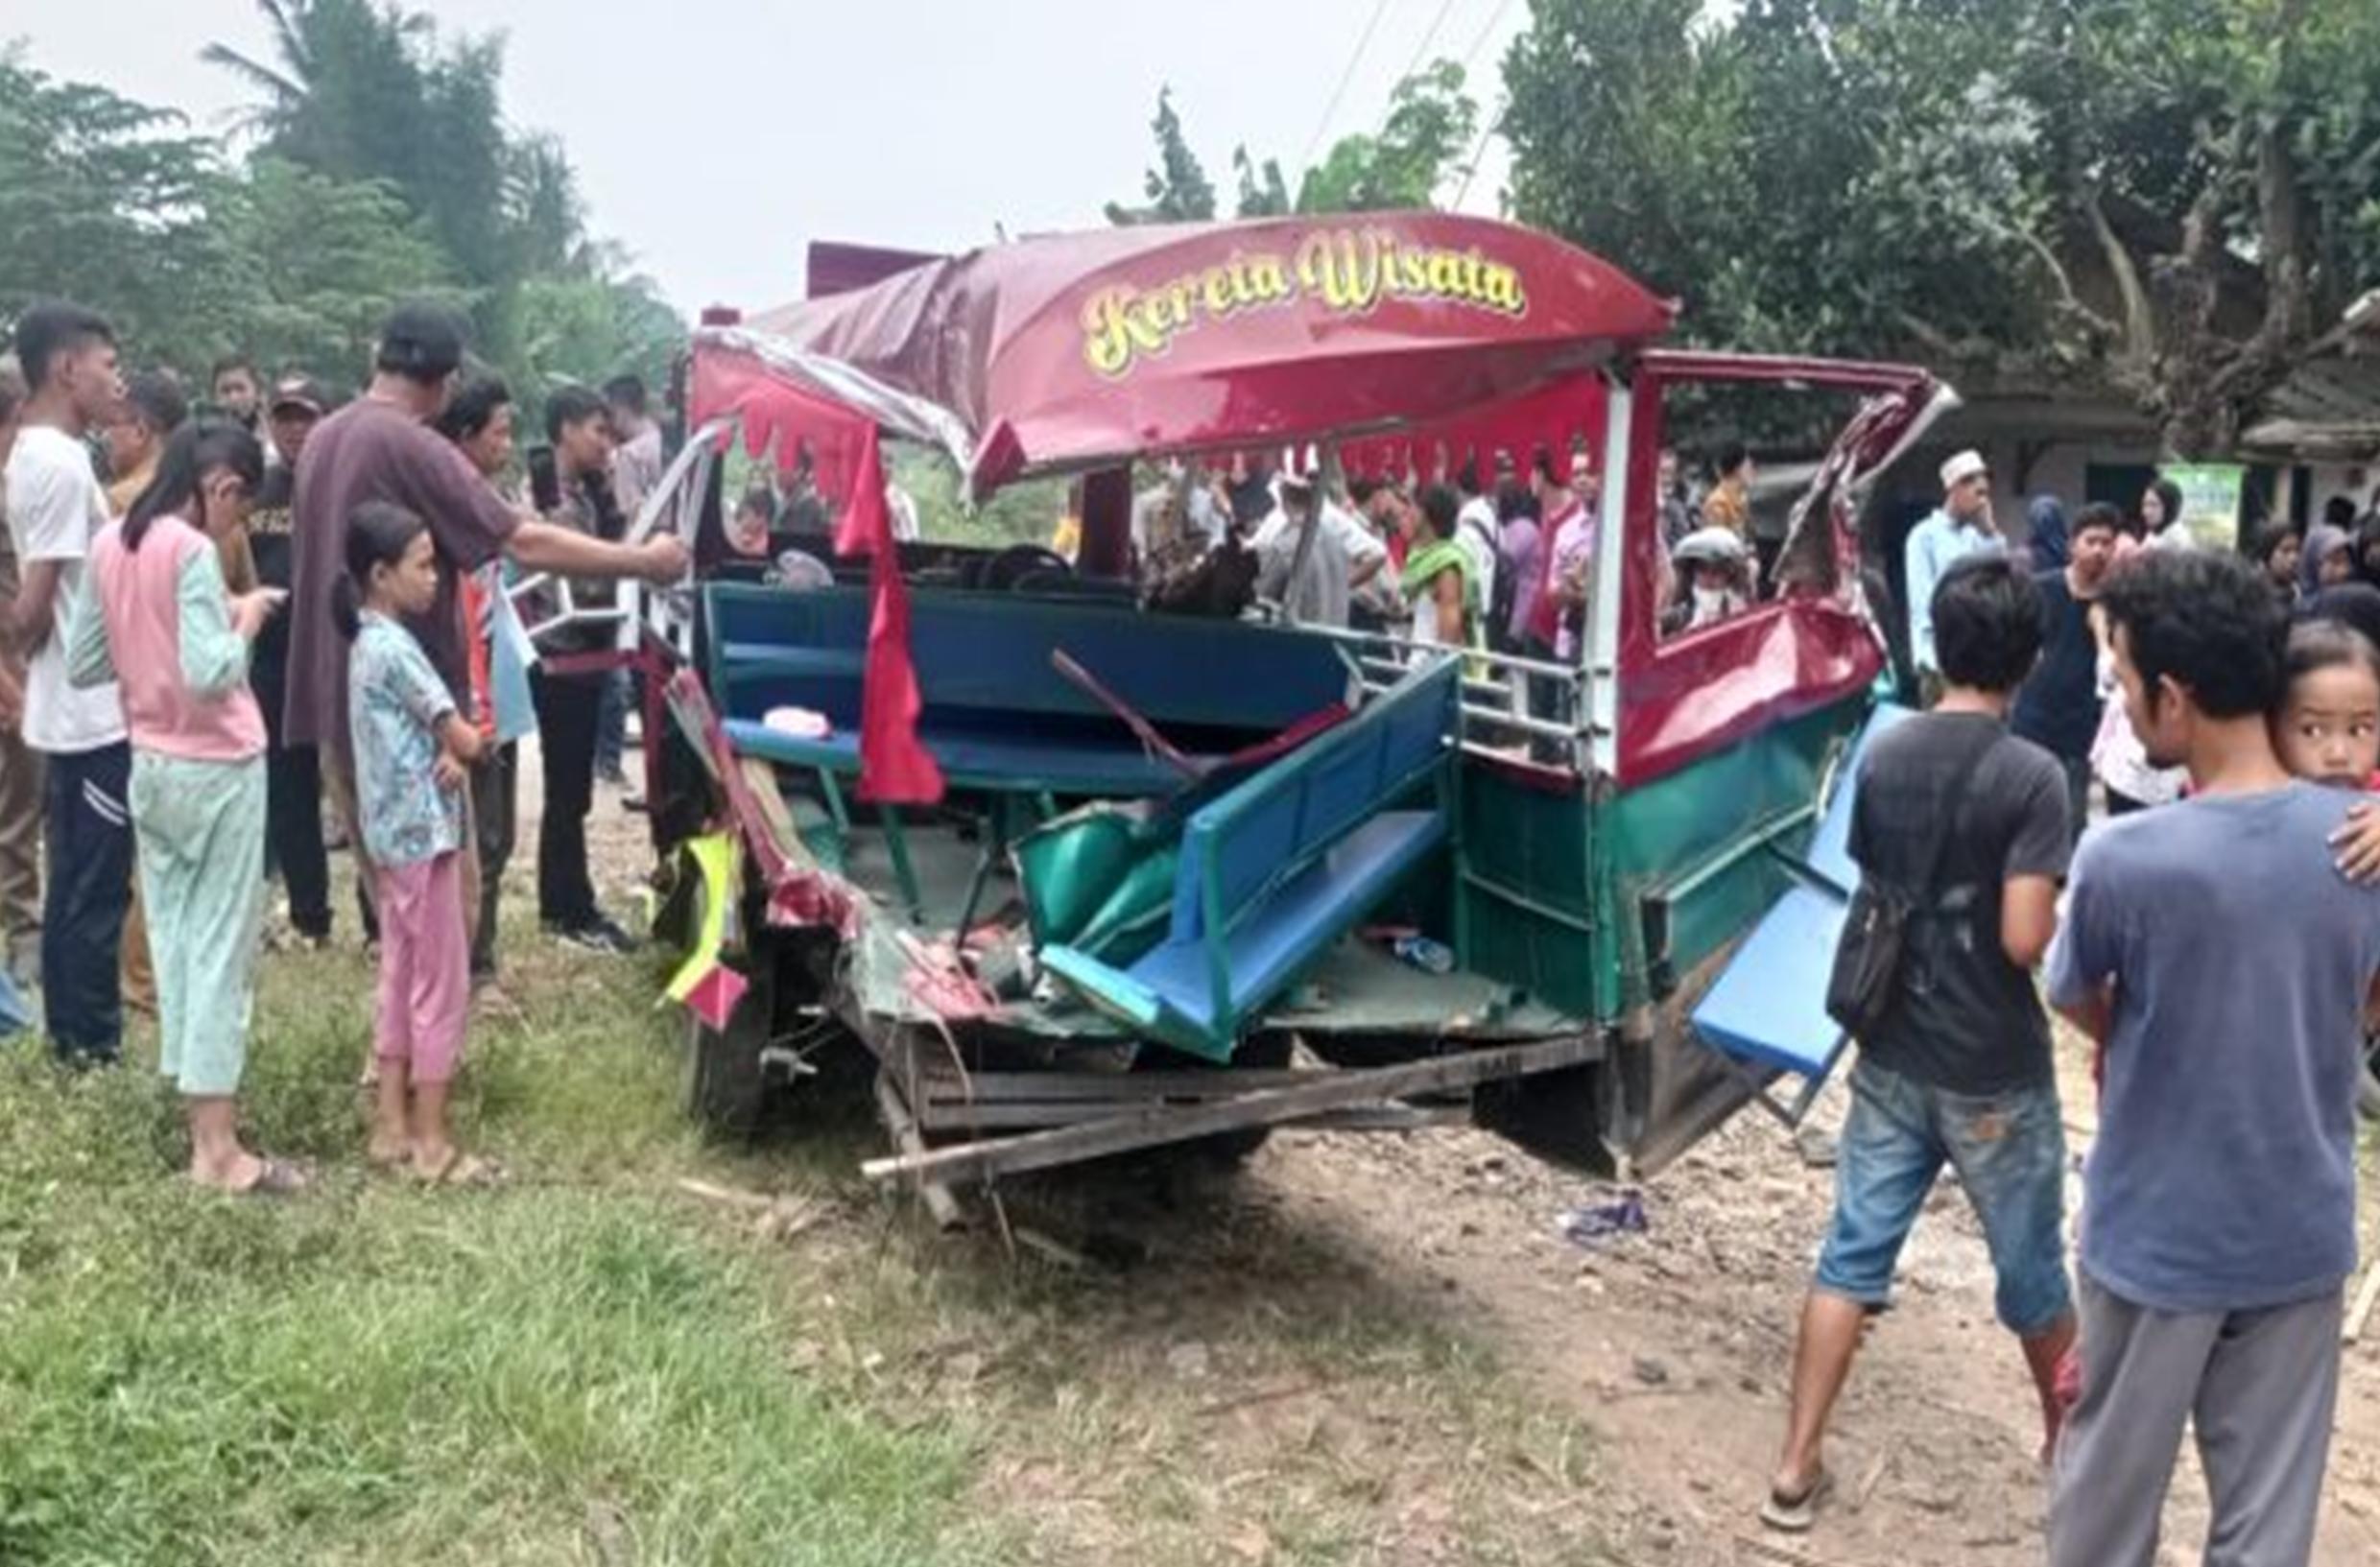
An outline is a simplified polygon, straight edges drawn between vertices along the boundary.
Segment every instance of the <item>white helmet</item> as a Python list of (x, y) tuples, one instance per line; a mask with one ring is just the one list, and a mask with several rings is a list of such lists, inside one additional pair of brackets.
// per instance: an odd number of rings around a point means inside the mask
[(1673, 551), (1673, 559), (1678, 563), (1741, 564), (1746, 558), (1746, 548), (1740, 536), (1731, 529), (1722, 526), (1712, 526), (1696, 530), (1681, 539)]

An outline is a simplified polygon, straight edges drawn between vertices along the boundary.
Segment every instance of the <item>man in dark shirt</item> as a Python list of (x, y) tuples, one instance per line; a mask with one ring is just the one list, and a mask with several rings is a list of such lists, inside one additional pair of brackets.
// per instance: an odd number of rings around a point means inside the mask
[(2098, 679), (2099, 639), (2092, 623), (2093, 609), (2122, 530), (2122, 512), (2113, 506), (2097, 502), (2077, 515), (2067, 538), (2068, 559), (2062, 566), (2040, 571), (2035, 579), (2043, 608), (2043, 652), (2040, 662), (2018, 695), (2011, 724), (2012, 732), (2057, 756), (2066, 775), (2070, 830), (2078, 840), (2085, 825), (2091, 772), (2089, 754), (2103, 716)]
[[(314, 746), (288, 744), (285, 718), (290, 634), (287, 615), (270, 617), (250, 646), (250, 679), (267, 724), (267, 859), (285, 883), (291, 925), (301, 944), (318, 947), (328, 940), (332, 927), (327, 863), (322, 838), (319, 752)], [(329, 408), (323, 390), (309, 377), (286, 377), (275, 386), (266, 415), (267, 430), (280, 461), (268, 469), (250, 518), (248, 542), (258, 585), (287, 592), (293, 583), (291, 509), (295, 472), (307, 440)]]
[[(572, 671), (558, 667), (559, 660), (603, 654), (616, 644), (616, 622), (570, 622), (539, 635), (544, 661), (533, 677), (545, 789), (536, 857), (540, 918), (549, 934), (597, 953), (626, 952), (634, 944), (628, 934), (602, 913), (591, 880), (584, 825), (593, 800), (604, 697), (610, 670)], [(618, 538), (627, 527), (609, 484), (613, 441), (605, 403), (586, 389), (566, 386), (554, 392), (545, 405), (545, 430), (554, 457), (560, 502), (550, 520), (589, 537)], [(611, 608), (610, 583), (573, 582), (570, 607), (582, 613)], [(536, 617), (542, 620), (560, 606), (557, 601)]]
[[(1871, 1037), (1862, 1039), (1838, 1161), (1836, 1208), (1799, 1326), (1787, 1437), (1762, 1516), (1773, 1528), (1804, 1531), (1827, 1484), (1821, 1444), (1868, 1315), (1887, 1308), (1897, 1256), (1944, 1164), (1952, 1166), (1982, 1224), (1995, 1264), (1997, 1316), (2022, 1344), (2050, 1436), (2056, 1436), (2058, 1366), (2074, 1341), (2074, 1316), (2062, 1251), (2064, 1145), (2047, 1019), (2030, 979), (2054, 932), (2057, 888), (2070, 857), (2064, 781), (2054, 757), (2004, 730), (2012, 697), (2036, 663), (2042, 616), (2034, 583), (2002, 556), (1964, 559), (1943, 575), (1931, 605), (1944, 695), (1933, 711), (1908, 719), (1874, 741), (1860, 775), (1849, 846), (1865, 876), (1904, 890), (1916, 906), (1897, 977), (1898, 998)], [(1944, 832), (1938, 867), (1928, 867), (1937, 832)]]

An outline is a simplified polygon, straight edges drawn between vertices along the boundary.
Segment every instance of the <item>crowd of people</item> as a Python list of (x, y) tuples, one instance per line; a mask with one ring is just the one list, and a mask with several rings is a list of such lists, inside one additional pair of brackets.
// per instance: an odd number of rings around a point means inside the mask
[[(1215, 466), (1178, 461), (1132, 500), (1130, 565), (1151, 603), (1210, 608), (1208, 595), (1174, 593), (1178, 582), (1211, 572), (1219, 558), (1245, 556), (1247, 591), (1300, 624), (1386, 633), (1412, 645), (1459, 647), (1576, 664), (1600, 526), (1601, 482), (1583, 449), (1533, 452), (1523, 473), (1509, 454), (1496, 453), (1488, 475), (1472, 460), (1431, 481), (1360, 475), (1332, 488), (1321, 473), (1283, 470), (1266, 455), (1243, 456)], [(1732, 443), (1716, 454), (1707, 485), (1690, 488), (1679, 453), (1663, 449), (1657, 478), (1661, 577), (1654, 625), (1666, 638), (1739, 617), (1759, 602), (1782, 542), (1781, 513), (1752, 506), (1753, 461), (1746, 447)], [(1077, 486), (1051, 542), (1070, 561), (1081, 539), (1082, 488)], [(1529, 682), (1532, 716), (1554, 719), (1566, 693), (1551, 680)], [(737, 525), (757, 533), (766, 510), (755, 498)], [(1227, 596), (1212, 612), (1237, 614), (1246, 598)]]
[[(475, 985), (493, 982), (496, 886), (512, 847), (514, 742), (539, 734), (546, 794), (537, 875), (541, 919), (559, 938), (607, 953), (632, 944), (595, 901), (583, 829), (600, 768), (617, 769), (627, 703), (606, 597), (618, 580), (676, 581), (689, 562), (674, 534), (629, 542), (629, 517), (660, 479), (661, 439), (634, 377), (551, 395), (526, 505), (510, 483), (514, 448), (512, 394), (490, 376), (464, 382), (466, 331), (458, 316), (424, 304), (398, 308), (378, 336), (369, 384), (342, 407), (303, 369), (265, 380), (243, 356), (215, 366), (202, 414), (170, 371), (122, 372), (116, 335), (104, 318), (65, 302), (39, 302), (16, 318), (13, 363), (0, 361), (0, 448), (7, 553), (0, 615), (0, 911), (16, 985), (36, 990), (51, 1049), (77, 1069), (119, 1062), (128, 1003), (157, 1014), (161, 1070), (184, 1101), (193, 1181), (235, 1194), (295, 1191), (305, 1172), (241, 1145), (236, 1108), (271, 874), (287, 890), (287, 939), (318, 947), (333, 934), (323, 805), (356, 863), (359, 914), (380, 967), (370, 1062), (380, 1099), (369, 1156), (433, 1181), (483, 1181), (495, 1166), (455, 1147), (444, 1110)], [(508, 570), (569, 585), (519, 614)]]
[[(1823, 1437), (1868, 1323), (1890, 1305), (1895, 1261), (1940, 1174), (1952, 1170), (1983, 1229), (1996, 1277), (1996, 1315), (2019, 1344), (2041, 1412), (2050, 1486), (2049, 1558), (2059, 1567), (2150, 1567), (2184, 1429), (2194, 1426), (2212, 1504), (2208, 1561), (2299, 1564), (2310, 1558), (2338, 1389), (2343, 1290), (2356, 1263), (2355, 1139), (2369, 1018), (2380, 998), (2380, 819), (2365, 801), (2380, 770), (2380, 591), (2344, 574), (2320, 579), (2269, 537), (2247, 555), (2192, 540), (2172, 485), (2153, 483), (2138, 509), (2036, 507), (2028, 550), (2011, 549), (1990, 515), (1988, 470), (1970, 451), (1942, 465), (1943, 506), (1909, 542), (1909, 637), (1926, 709), (1879, 734), (1861, 768), (1849, 845), (1864, 877), (1837, 976), (1875, 959), (1881, 925), (1897, 929), (1885, 1009), (1862, 1028), (1836, 1166), (1836, 1203), (1799, 1324), (1786, 1436), (1761, 1514), (1772, 1529), (1807, 1531), (1830, 1490)], [(2065, 1231), (2066, 1126), (2044, 997), (2090, 1043), (2097, 1115), (2071, 1271)]]

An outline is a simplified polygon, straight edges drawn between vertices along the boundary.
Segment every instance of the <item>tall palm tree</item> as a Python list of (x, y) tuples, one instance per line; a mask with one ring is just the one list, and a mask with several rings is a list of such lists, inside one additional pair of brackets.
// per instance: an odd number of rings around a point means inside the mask
[(261, 102), (241, 112), (238, 122), (243, 128), (262, 134), (285, 126), (299, 113), (311, 96), (318, 70), (317, 57), (303, 30), (313, 0), (255, 0), (271, 28), (279, 66), (269, 65), (224, 42), (210, 42), (201, 52), (202, 60), (231, 72), (259, 93)]

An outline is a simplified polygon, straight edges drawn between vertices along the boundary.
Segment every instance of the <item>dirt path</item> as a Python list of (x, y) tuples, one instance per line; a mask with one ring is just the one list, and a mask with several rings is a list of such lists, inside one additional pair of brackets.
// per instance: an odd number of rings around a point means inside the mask
[[(1263, 1282), (1279, 1311), (1320, 1306), (1345, 1290), (1389, 1291), (1487, 1348), (1599, 1434), (1596, 1507), (1627, 1561), (1706, 1564), (1774, 1561), (1822, 1567), (2013, 1567), (2041, 1559), (2037, 1414), (2015, 1348), (1991, 1317), (1991, 1273), (1980, 1232), (1954, 1183), (1939, 1189), (1902, 1262), (1897, 1307), (1873, 1329), (1838, 1415), (1829, 1456), (1842, 1489), (1813, 1535), (1794, 1543), (1764, 1535), (1753, 1513), (1782, 1428), (1795, 1319), (1831, 1201), (1831, 1172), (1806, 1166), (1790, 1137), (1765, 1117), (1747, 1113), (1642, 1191), (1648, 1230), (1584, 1247), (1558, 1234), (1555, 1220), (1572, 1206), (1611, 1199), (1616, 1189), (1556, 1172), (1487, 1134), (1452, 1131), (1366, 1136), (1278, 1134), (1217, 1203), (1180, 1212), (1076, 1189), (1060, 1204), (1078, 1223), (1124, 1225), (1185, 1268), (1216, 1249), (1216, 1228), (1258, 1233), (1289, 1255)], [(2380, 1559), (2380, 1345), (2349, 1348), (2320, 1548), (2320, 1567), (2351, 1567)], [(643, 827), (601, 790), (590, 836), (606, 901), (627, 914), (650, 861)], [(2169, 1513), (2165, 1560), (2195, 1561), (2204, 1521), (2202, 1482), (2185, 1455)], [(1183, 1296), (1178, 1333), (1195, 1340), (1245, 1305), (1224, 1286)], [(522, 844), (512, 874), (525, 882), (534, 858), (536, 772), (533, 746), (523, 757)], [(2090, 1095), (2077, 1073), (2066, 1094), (2077, 1154), (2087, 1142)], [(1839, 1083), (1822, 1098), (1815, 1119), (1831, 1131), (1847, 1103)], [(1300, 1253), (1331, 1261), (1283, 1294)]]
[[(1610, 1199), (1612, 1189), (1561, 1175), (1479, 1133), (1364, 1139), (1293, 1135), (1269, 1148), (1250, 1175), (1294, 1209), (1360, 1240), (1392, 1287), (1441, 1291), (1455, 1314), (1550, 1393), (1571, 1400), (1606, 1441), (1600, 1463), (1626, 1490), (1626, 1538), (1642, 1559), (1700, 1564), (1760, 1560), (1755, 1507), (1781, 1431), (1796, 1314), (1831, 1201), (1831, 1173), (1806, 1167), (1790, 1138), (1767, 1119), (1747, 1114), (1643, 1191), (1649, 1229), (1586, 1249), (1556, 1233), (1555, 1218), (1573, 1204)], [(2010, 1567), (2041, 1559), (2037, 1413), (2017, 1354), (1991, 1316), (1991, 1273), (1980, 1232), (1954, 1184), (1939, 1189), (1902, 1262), (1897, 1307), (1874, 1328), (1839, 1413), (1830, 1454), (1842, 1491), (1813, 1535), (1769, 1559), (1882, 1567)], [(2380, 1348), (2350, 1348), (2318, 1563), (2342, 1567), (2380, 1560)], [(2168, 1516), (2166, 1558), (2192, 1561), (2204, 1525), (2203, 1485), (2187, 1459)], [(1838, 1085), (1821, 1104), (1820, 1121), (1837, 1126), (1846, 1099)]]

